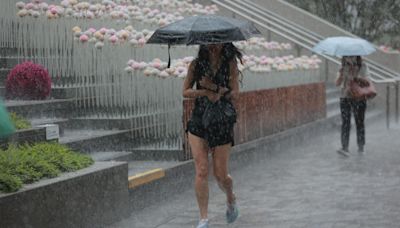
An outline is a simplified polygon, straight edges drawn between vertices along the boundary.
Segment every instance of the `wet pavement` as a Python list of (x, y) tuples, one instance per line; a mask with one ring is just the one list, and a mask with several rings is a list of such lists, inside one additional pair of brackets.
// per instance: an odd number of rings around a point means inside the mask
[[(339, 132), (331, 132), (317, 138), (313, 138), (296, 148), (276, 154), (268, 159), (246, 167), (231, 171), (234, 181), (234, 186), (240, 210), (240, 216), (234, 224), (227, 225), (225, 221), (225, 196), (218, 188), (215, 182), (211, 177), (209, 212), (210, 228), (219, 227), (263, 228), (268, 227), (286, 228), (290, 227), (327, 228), (339, 227), (348, 228), (358, 227), (389, 228), (400, 227), (400, 127), (395, 127), (387, 131), (383, 123), (367, 124), (367, 143), (364, 154), (359, 154), (355, 145), (355, 127), (352, 128), (350, 143), (350, 157), (343, 157), (335, 152), (339, 147)], [(135, 212), (131, 217), (112, 226), (113, 227), (158, 228), (181, 228), (196, 227), (198, 220), (198, 211), (193, 188), (181, 194), (172, 196), (167, 201), (146, 208), (139, 212)]]

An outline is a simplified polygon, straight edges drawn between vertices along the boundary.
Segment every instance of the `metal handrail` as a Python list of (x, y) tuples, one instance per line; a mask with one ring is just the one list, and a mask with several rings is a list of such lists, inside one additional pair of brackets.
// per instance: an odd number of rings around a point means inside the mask
[[(269, 10), (264, 8), (260, 11), (260, 7), (256, 4), (248, 0), (236, 1), (238, 0), (232, 0), (232, 1), (242, 5), (243, 6), (247, 6), (251, 5), (252, 9), (260, 13), (264, 16), (270, 19), (283, 26), (289, 27), (289, 29), (293, 29), (297, 31), (301, 32), (301, 34), (306, 36), (311, 39), (315, 41), (314, 45), (325, 38), (319, 34), (316, 33), (296, 24), (277, 14)], [(372, 65), (381, 69), (376, 69), (378, 70), (382, 73), (386, 74), (390, 73), (389, 77), (394, 77), (391, 75), (396, 75), (396, 77), (400, 77), (399, 73), (392, 70), (372, 60), (365, 56), (364, 60), (370, 65)], [(244, 3), (245, 1), (246, 5)]]
[[(312, 52), (312, 47), (316, 44), (315, 37), (310, 37), (311, 35), (306, 33), (307, 29), (301, 29), (301, 27), (291, 22), (289, 23), (285, 18), (284, 21), (280, 15), (272, 14), (276, 16), (281, 20), (274, 20), (279, 22), (281, 26), (259, 15), (255, 14), (255, 11), (259, 11), (263, 14), (259, 7), (256, 8), (252, 7), (252, 11), (248, 9), (249, 5), (254, 4), (246, 0), (247, 6), (242, 3), (239, 9), (232, 7), (235, 3), (241, 1), (234, 0), (230, 0), (228, 5), (225, 0), (211, 0), (212, 2), (221, 6), (261, 27), (286, 39), (307, 50)], [(399, 122), (399, 84), (400, 78), (398, 74), (375, 62), (367, 59), (366, 61), (370, 66), (371, 81), (378, 84), (386, 84), (386, 116), (387, 126), (389, 129), (390, 109), (390, 85), (395, 85), (396, 93), (396, 121)], [(320, 55), (326, 60), (339, 65), (342, 63), (336, 58), (325, 55)], [(301, 36), (297, 33), (293, 32), (293, 30), (300, 32), (304, 36)], [(282, 24), (287, 25), (290, 29), (283, 28)], [(236, 3), (236, 8), (239, 5)], [(267, 24), (261, 22), (267, 22)], [(284, 29), (284, 32), (280, 31)], [(290, 33), (290, 36), (286, 35)], [(307, 38), (303, 37), (307, 35)], [(327, 63), (325, 67), (328, 67)]]

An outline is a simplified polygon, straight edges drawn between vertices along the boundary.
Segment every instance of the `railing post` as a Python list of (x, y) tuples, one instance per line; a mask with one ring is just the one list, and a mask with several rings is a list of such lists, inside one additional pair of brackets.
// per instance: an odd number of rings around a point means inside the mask
[(395, 92), (395, 102), (396, 116), (395, 119), (396, 117), (396, 122), (398, 125), (399, 121), (399, 82), (397, 79), (396, 83)]
[(329, 76), (329, 68), (328, 65), (329, 67), (329, 63), (328, 59), (325, 58), (325, 81), (328, 82)]
[(388, 130), (390, 126), (390, 84), (388, 83), (386, 87), (386, 124)]

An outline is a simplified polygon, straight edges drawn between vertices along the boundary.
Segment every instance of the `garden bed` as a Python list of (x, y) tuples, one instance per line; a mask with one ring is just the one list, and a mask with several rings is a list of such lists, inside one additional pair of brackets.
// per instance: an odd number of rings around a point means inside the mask
[(129, 212), (127, 180), (128, 165), (123, 162), (98, 162), (87, 168), (74, 172), (62, 174), (58, 177), (50, 179), (44, 179), (38, 182), (26, 185), (17, 192), (8, 194), (0, 193), (0, 227), (103, 227), (104, 225), (113, 223), (127, 216)]

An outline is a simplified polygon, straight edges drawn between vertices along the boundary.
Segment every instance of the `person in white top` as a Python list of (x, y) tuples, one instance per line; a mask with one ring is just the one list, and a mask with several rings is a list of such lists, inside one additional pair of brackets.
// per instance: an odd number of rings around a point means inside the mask
[(343, 56), (342, 59), (342, 66), (338, 73), (338, 77), (336, 79), (336, 86), (340, 87), (341, 89), (340, 106), (342, 122), (341, 131), (341, 140), (342, 148), (337, 151), (342, 154), (347, 156), (349, 152), (348, 148), (349, 146), (351, 116), (352, 111), (354, 116), (357, 130), (357, 136), (358, 152), (364, 152), (365, 138), (365, 126), (364, 122), (365, 116), (365, 112), (367, 107), (366, 100), (356, 100), (351, 97), (349, 84), (350, 80), (356, 77), (369, 77), (369, 73), (367, 65), (363, 63), (361, 56)]

